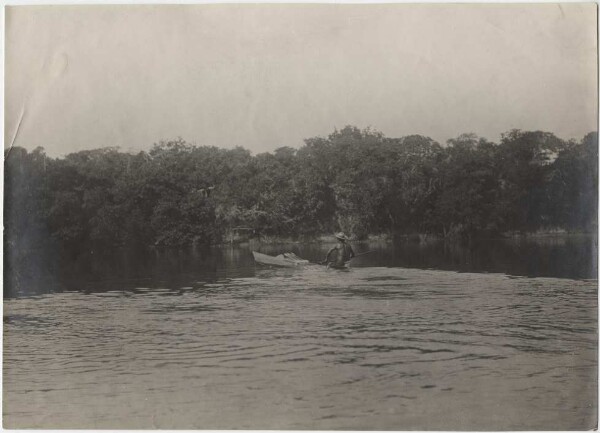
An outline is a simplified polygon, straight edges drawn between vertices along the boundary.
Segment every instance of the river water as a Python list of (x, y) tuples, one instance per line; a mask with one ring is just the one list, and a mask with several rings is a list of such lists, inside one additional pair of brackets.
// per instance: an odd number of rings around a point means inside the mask
[[(597, 318), (596, 241), (586, 238), (535, 241), (489, 241), (470, 248), (439, 244), (416, 245), (354, 244), (356, 252), (375, 250), (356, 259), (348, 271), (336, 271), (313, 265), (300, 269), (273, 269), (254, 266), (250, 246), (201, 250), (136, 253), (125, 251), (33, 262), (34, 275), (22, 275), (17, 286), (5, 287), (4, 322), (3, 422), (6, 428), (30, 428), (344, 429), (409, 430), (589, 429), (595, 427), (597, 412)], [(315, 261), (323, 256), (329, 245), (260, 246), (262, 253), (289, 251)]]

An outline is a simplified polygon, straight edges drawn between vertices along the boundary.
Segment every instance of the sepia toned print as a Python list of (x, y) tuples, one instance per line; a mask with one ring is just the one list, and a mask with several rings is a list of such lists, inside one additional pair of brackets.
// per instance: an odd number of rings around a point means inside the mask
[(3, 426), (9, 428), (66, 429), (581, 430), (597, 428), (597, 221), (598, 193), (597, 6), (591, 3), (561, 4), (335, 4), (12, 6), (6, 8), (4, 196)]

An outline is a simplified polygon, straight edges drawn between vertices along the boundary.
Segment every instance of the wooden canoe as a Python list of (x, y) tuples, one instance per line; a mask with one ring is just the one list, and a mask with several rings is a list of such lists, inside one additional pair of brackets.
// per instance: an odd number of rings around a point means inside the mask
[(293, 253), (287, 253), (281, 254), (277, 256), (272, 256), (253, 251), (253, 254), (255, 262), (264, 265), (276, 266), (285, 267), (296, 267), (305, 265), (309, 264), (309, 261), (300, 258)]

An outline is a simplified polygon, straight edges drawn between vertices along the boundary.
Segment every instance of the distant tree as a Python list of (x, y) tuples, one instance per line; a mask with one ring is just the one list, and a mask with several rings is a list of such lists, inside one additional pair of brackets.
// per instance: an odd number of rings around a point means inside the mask
[(546, 208), (550, 224), (555, 227), (562, 227), (572, 230), (596, 230), (598, 199), (598, 133), (588, 133), (580, 143), (570, 142), (561, 148), (556, 159), (551, 166), (546, 185), (546, 194), (548, 201)]
[(499, 176), (501, 183), (501, 195), (500, 199), (506, 211), (505, 215), (507, 227), (513, 230), (528, 231), (536, 230), (550, 223), (547, 205), (550, 199), (546, 186), (552, 171), (552, 163), (557, 154), (566, 147), (566, 143), (550, 133), (541, 131), (525, 132), (518, 130), (513, 130), (503, 135), (498, 151), (497, 160), (500, 169)]
[(464, 134), (456, 138), (448, 140), (448, 146), (444, 152), (444, 157), (439, 166), (439, 188), (435, 208), (436, 222), (441, 227), (444, 236), (471, 237), (475, 235), (491, 235), (498, 234), (502, 227), (503, 223), (502, 215), (498, 213), (500, 184), (498, 169), (495, 163), (497, 146), (473, 134)]

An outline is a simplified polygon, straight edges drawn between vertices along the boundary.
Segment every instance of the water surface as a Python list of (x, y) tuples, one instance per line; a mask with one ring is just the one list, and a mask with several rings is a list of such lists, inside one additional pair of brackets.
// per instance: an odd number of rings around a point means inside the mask
[[(590, 429), (596, 425), (597, 282), (579, 268), (579, 277), (540, 275), (534, 277), (487, 268), (485, 256), (470, 253), (471, 259), (431, 266), (440, 256), (408, 254), (401, 248), (357, 244), (355, 250), (375, 248), (378, 252), (361, 257), (349, 271), (337, 271), (315, 266), (302, 269), (274, 269), (254, 267), (249, 248), (170, 252), (124, 258), (123, 252), (95, 260), (81, 259), (68, 270), (44, 276), (48, 290), (41, 289), (41, 279), (32, 279), (30, 288), (4, 302), (4, 426), (57, 428), (320, 429), (478, 429)], [(298, 245), (286, 248), (316, 260), (328, 246)], [(542, 246), (540, 256), (548, 263), (566, 246)], [(419, 267), (398, 267), (402, 260), (415, 260)], [(523, 264), (496, 262), (522, 270)], [(267, 253), (283, 247), (262, 247)], [(508, 257), (497, 252), (492, 257)]]

